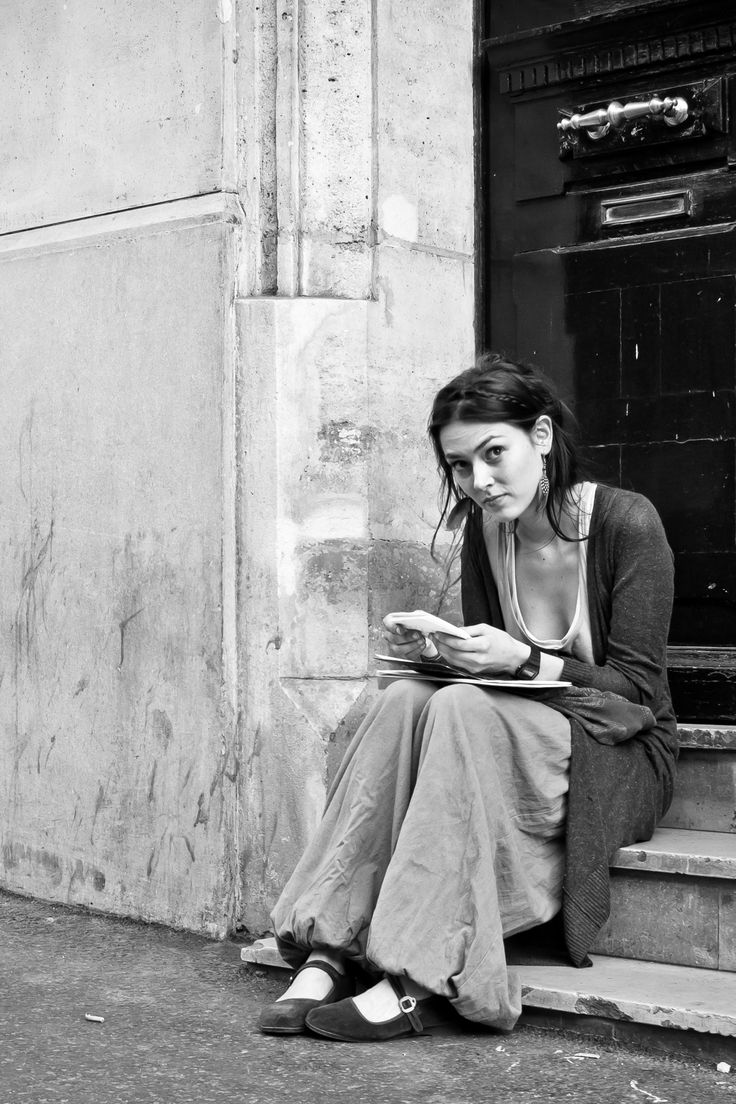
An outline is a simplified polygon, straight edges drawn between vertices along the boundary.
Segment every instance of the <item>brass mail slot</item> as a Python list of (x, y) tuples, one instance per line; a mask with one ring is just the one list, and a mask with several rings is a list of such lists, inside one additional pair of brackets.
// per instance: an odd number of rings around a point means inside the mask
[(652, 220), (670, 219), (682, 216), (689, 216), (691, 208), (691, 195), (688, 190), (657, 193), (614, 200), (605, 200), (600, 203), (601, 223), (604, 228), (614, 228)]

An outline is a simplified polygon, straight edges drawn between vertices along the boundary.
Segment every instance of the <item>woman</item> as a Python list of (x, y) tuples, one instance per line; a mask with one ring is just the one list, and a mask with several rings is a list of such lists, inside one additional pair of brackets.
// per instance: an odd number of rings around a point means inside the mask
[[(260, 1028), (271, 1033), (310, 1031), (326, 1038), (354, 1041), (385, 1039), (420, 1032), (433, 1022), (442, 996), (466, 1019), (510, 1030), (521, 1011), (518, 980), (506, 968), (503, 938), (550, 920), (562, 908), (567, 951), (575, 965), (588, 965), (587, 952), (608, 913), (608, 860), (619, 845), (649, 838), (670, 801), (678, 743), (666, 677), (666, 644), (672, 601), (672, 557), (658, 516), (649, 502), (637, 494), (579, 481), (569, 413), (540, 372), (490, 353), (436, 394), (429, 425), (445, 493), (441, 520), (465, 518), (461, 557), (462, 607), (468, 640), (437, 633), (433, 641), (444, 658), (467, 672), (520, 680), (520, 693), (399, 679), (384, 692), (356, 734), (331, 789), (325, 817), (272, 913), (281, 954), (299, 969), (286, 993), (261, 1013)], [(392, 655), (418, 659), (428, 641), (387, 618), (385, 624)], [(523, 693), (537, 679), (569, 682), (571, 690)], [(355, 966), (366, 969), (376, 983), (355, 995)]]

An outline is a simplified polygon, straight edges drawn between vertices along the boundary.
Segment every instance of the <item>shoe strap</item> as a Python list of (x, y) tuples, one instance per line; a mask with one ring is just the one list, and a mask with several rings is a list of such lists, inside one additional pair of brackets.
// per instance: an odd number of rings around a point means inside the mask
[(325, 972), (331, 979), (336, 984), (345, 979), (346, 975), (338, 971), (329, 963), (320, 959), (315, 959), (306, 962), (293, 973), (290, 979), (290, 984), (302, 972), (307, 969), (319, 969)]
[(400, 978), (387, 974), (386, 978), (391, 985), (398, 999), (399, 1007), (401, 1011), (406, 1015), (415, 1033), (420, 1034), (424, 1033), (424, 1026), (417, 1010), (417, 999), (408, 995)]

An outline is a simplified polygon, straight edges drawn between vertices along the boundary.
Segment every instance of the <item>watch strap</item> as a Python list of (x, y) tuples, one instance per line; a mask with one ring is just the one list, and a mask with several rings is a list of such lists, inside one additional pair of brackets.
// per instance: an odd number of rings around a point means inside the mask
[(534, 680), (538, 675), (540, 670), (541, 658), (541, 649), (534, 644), (530, 644), (531, 652), (529, 657), (516, 670), (514, 676), (516, 679), (527, 680)]

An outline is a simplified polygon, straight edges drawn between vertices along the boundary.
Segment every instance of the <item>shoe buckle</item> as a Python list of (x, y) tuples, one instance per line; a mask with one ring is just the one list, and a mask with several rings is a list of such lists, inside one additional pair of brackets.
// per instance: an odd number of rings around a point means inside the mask
[(410, 996), (404, 996), (399, 999), (399, 1006), (402, 1012), (408, 1015), (413, 1012), (416, 1008), (417, 1003), (416, 999)]

